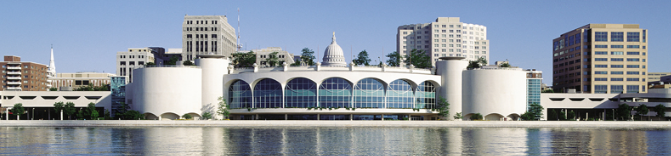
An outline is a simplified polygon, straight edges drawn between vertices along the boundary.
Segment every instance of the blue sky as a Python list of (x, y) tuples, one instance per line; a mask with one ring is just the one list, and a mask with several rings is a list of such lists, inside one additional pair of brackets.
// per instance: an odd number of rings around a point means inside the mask
[(642, 28), (649, 29), (649, 72), (670, 72), (671, 54), (663, 48), (671, 39), (662, 36), (671, 36), (670, 1), (654, 0), (646, 1), (494, 1), (345, 1), (134, 1), (4, 1), (0, 2), (0, 54), (5, 55), (18, 55), (25, 61), (48, 64), (50, 44), (54, 44), (57, 72), (74, 72), (93, 71), (115, 73), (115, 53), (130, 48), (157, 46), (168, 48), (181, 48), (181, 25), (184, 15), (228, 15), (230, 25), (237, 26), (237, 8), (241, 9), (241, 40), (247, 49), (270, 47), (281, 47), (292, 53), (299, 54), (302, 48), (307, 47), (321, 54), (331, 39), (331, 33), (335, 30), (339, 45), (348, 53), (351, 49), (356, 53), (366, 49), (373, 60), (395, 50), (396, 28), (401, 25), (432, 22), (438, 17), (460, 17), (462, 22), (487, 26), (490, 43), (490, 58), (494, 61), (508, 59), (512, 65), (527, 68), (535, 68), (544, 71), (544, 83), (551, 84), (552, 62), (552, 39), (567, 31), (591, 23), (617, 23), (640, 24)]

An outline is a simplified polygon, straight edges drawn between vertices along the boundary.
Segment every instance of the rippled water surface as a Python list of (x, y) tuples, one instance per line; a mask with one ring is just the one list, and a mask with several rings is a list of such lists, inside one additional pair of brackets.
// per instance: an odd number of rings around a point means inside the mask
[(455, 154), (478, 155), (539, 155), (560, 154), (615, 155), (671, 155), (671, 129), (538, 129), (516, 128), (400, 128), (354, 127), (341, 128), (327, 127), (308, 128), (290, 127), (256, 128), (186, 127), (148, 127), (126, 128), (88, 127), (61, 128), (55, 127), (0, 127), (0, 154), (19, 155), (64, 154), (108, 154), (161, 155), (329, 155), (446, 155)]

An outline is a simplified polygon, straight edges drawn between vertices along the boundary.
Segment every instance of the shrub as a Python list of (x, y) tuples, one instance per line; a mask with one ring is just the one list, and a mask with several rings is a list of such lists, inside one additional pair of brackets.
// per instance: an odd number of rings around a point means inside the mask
[(483, 118), (483, 117), (480, 113), (476, 113), (470, 116), (470, 120), (482, 120)]
[(183, 116), (182, 114), (182, 118), (187, 119), (192, 119), (192, 116), (189, 114), (184, 114)]

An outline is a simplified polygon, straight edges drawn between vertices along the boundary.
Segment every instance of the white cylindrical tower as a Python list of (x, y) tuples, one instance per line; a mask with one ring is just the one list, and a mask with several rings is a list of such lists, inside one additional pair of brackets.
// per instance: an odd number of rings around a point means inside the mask
[(219, 104), (218, 98), (223, 96), (224, 93), (223, 88), (223, 76), (228, 73), (227, 67), (230, 61), (222, 56), (212, 55), (199, 55), (199, 59), (195, 60), (196, 65), (202, 69), (202, 109), (201, 107), (202, 113), (209, 112), (215, 117), (219, 119), (222, 118), (215, 114)]
[(485, 120), (503, 120), (503, 118), (514, 120), (524, 113), (526, 108), (526, 73), (520, 68), (505, 68), (503, 69), (490, 69), (468, 70), (463, 72), (463, 113), (465, 117), (475, 113), (479, 113), (483, 116)]
[[(444, 98), (449, 104), (449, 114), (447, 118), (449, 120), (453, 120), (455, 114), (462, 111), (462, 73), (468, 65), (468, 61), (466, 61), (464, 57), (440, 57), (440, 61), (436, 62), (437, 70), (436, 68), (436, 73), (441, 76), (441, 84), (439, 96)], [(435, 98), (439, 101), (439, 97)]]
[(200, 97), (202, 91), (201, 84), (201, 70), (196, 68), (182, 67), (151, 67), (149, 68), (138, 68), (133, 71), (134, 78), (134, 82), (129, 84), (132, 94), (130, 103), (131, 107), (148, 116), (152, 115), (162, 119), (176, 119), (185, 114), (193, 114), (194, 118), (200, 117), (201, 99), (193, 97)]

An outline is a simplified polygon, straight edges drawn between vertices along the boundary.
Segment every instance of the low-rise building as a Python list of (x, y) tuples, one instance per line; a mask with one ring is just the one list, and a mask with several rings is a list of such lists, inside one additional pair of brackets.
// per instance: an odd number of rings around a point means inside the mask
[(44, 91), (48, 90), (47, 81), (47, 73), (48, 69), (46, 65), (38, 63), (32, 62), (22, 62), (20, 56), (4, 56), (4, 61), (0, 63), (2, 74), (1, 72), (2, 77), (0, 77), (0, 85), (2, 85), (2, 90), (9, 91)]
[[(294, 54), (288, 53), (290, 52), (285, 51), (280, 47), (267, 47), (269, 48), (260, 49), (256, 49), (250, 50), (256, 54), (256, 64), (262, 67), (270, 66), (270, 65), (267, 60), (273, 52), (278, 52), (276, 57), (278, 58), (278, 64), (275, 66), (281, 66), (285, 61), (288, 65), (294, 63)], [(238, 51), (241, 53), (246, 53), (251, 51)]]
[(110, 77), (115, 76), (115, 74), (107, 73), (81, 72), (83, 73), (57, 73), (56, 77), (50, 78), (52, 87), (58, 88), (66, 86), (67, 87), (71, 87), (74, 89), (78, 88), (82, 86), (87, 86), (90, 84), (94, 86), (104, 86), (110, 84)]

